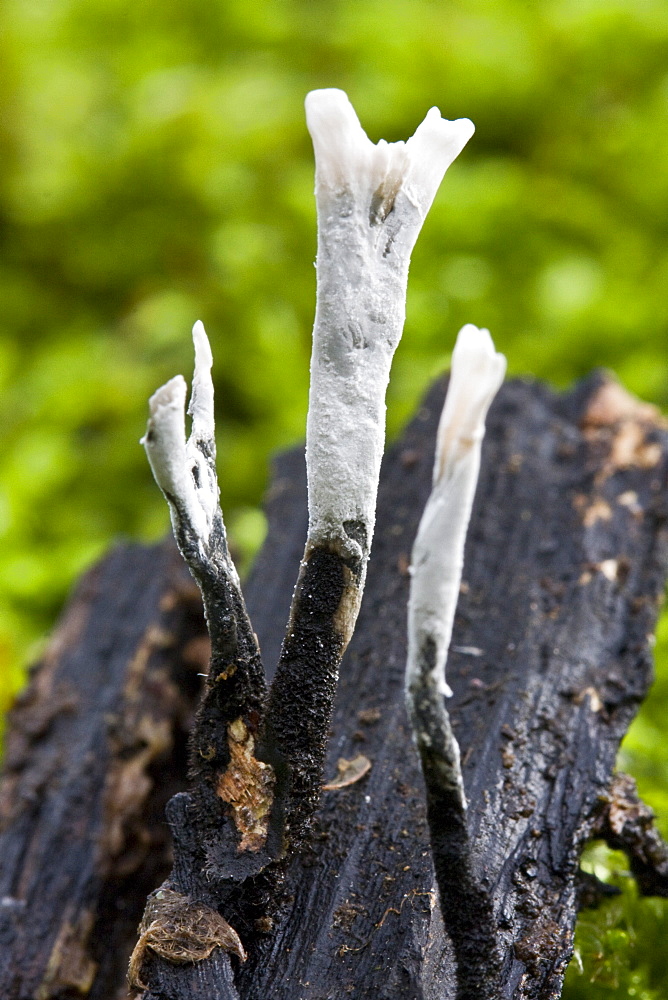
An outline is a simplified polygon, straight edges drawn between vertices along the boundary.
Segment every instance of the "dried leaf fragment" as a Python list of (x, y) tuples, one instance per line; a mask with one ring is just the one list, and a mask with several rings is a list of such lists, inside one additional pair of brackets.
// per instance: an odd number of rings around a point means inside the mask
[(208, 958), (217, 946), (235, 955), (244, 962), (247, 956), (238, 934), (216, 911), (168, 888), (162, 888), (150, 895), (139, 929), (139, 939), (130, 959), (128, 978), (130, 986), (137, 989), (148, 989), (139, 976), (147, 947), (168, 961), (177, 964), (193, 963)]
[(329, 783), (322, 786), (324, 790), (337, 790), (352, 785), (361, 779), (371, 768), (371, 762), (366, 756), (359, 754), (355, 758), (348, 760), (344, 758), (340, 758), (337, 765), (337, 776)]

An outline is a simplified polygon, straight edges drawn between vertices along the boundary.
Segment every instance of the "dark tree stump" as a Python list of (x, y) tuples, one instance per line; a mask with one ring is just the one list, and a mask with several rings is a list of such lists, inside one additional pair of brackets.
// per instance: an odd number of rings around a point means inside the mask
[[(668, 435), (651, 412), (598, 374), (562, 397), (538, 384), (515, 381), (504, 386), (491, 410), (448, 671), (451, 719), (461, 747), (475, 872), (492, 894), (504, 963), (501, 998), (559, 997), (578, 909), (578, 855), (589, 836), (603, 836), (628, 850), (645, 891), (667, 892), (667, 855), (627, 784), (612, 777), (617, 747), (652, 679), (649, 645), (668, 563)], [(119, 828), (143, 822), (144, 839), (158, 836), (154, 810), (176, 787), (166, 772), (183, 761), (183, 722), (191, 714), (195, 685), (180, 656), (185, 643), (202, 632), (188, 599), (159, 612), (178, 572), (167, 549), (119, 551), (92, 574), (66, 618), (64, 653), (47, 657), (13, 718), (2, 798), (6, 826), (1, 836), (0, 989), (9, 997), (111, 996), (122, 990), (119, 956), (128, 957), (128, 915), (138, 920), (147, 889), (156, 887), (169, 864), (163, 845), (119, 879), (116, 866), (130, 864), (121, 840), (111, 852), (110, 776), (121, 767), (104, 713), (121, 714), (134, 733), (126, 756), (144, 776), (154, 767), (155, 790), (138, 797)], [(196, 965), (178, 966), (159, 960), (160, 998), (229, 998), (231, 977), (243, 1000), (320, 1000), (347, 996), (397, 1000), (455, 997), (454, 963), (437, 898), (422, 779), (403, 708), (408, 563), (415, 530), (430, 487), (434, 434), (444, 392), (435, 386), (403, 439), (388, 452), (381, 479), (377, 529), (358, 628), (342, 666), (326, 777), (335, 778), (338, 760), (363, 754), (372, 764), (366, 776), (348, 786), (324, 792), (311, 845), (290, 867), (282, 907), (272, 929), (235, 925), (250, 956), (244, 966), (220, 951)], [(245, 592), (266, 663), (276, 663), (306, 528), (303, 457), (294, 452), (280, 460), (269, 498), (270, 533)], [(160, 683), (142, 670), (138, 698), (171, 732), (171, 748), (151, 759), (150, 740), (140, 749), (140, 720), (125, 709), (131, 664), (161, 613), (177, 616), (166, 629), (174, 638), (143, 659), (162, 673)], [(441, 901), (450, 928), (467, 916), (454, 884), (452, 898)], [(172, 686), (176, 677), (187, 683), (181, 695)], [(122, 883), (120, 916), (113, 892)]]

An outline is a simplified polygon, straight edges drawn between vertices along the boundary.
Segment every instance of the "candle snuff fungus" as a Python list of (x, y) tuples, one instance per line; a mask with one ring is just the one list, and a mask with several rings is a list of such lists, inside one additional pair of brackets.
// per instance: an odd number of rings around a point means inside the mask
[[(386, 391), (392, 359), (403, 330), (410, 255), (444, 174), (475, 131), (469, 119), (447, 121), (434, 107), (408, 141), (371, 143), (345, 93), (335, 89), (311, 92), (306, 98), (306, 116), (315, 151), (318, 230), (316, 311), (314, 327), (307, 431), (310, 537), (314, 542), (338, 537), (349, 555), (360, 558), (362, 543), (368, 548), (373, 531), (378, 477), (384, 447)], [(364, 534), (364, 543), (343, 528), (344, 524), (357, 525), (357, 534)]]
[[(315, 190), (318, 226), (317, 285), (306, 440), (308, 531), (284, 640), (273, 682), (268, 688), (257, 642), (227, 545), (216, 472), (211, 348), (201, 321), (194, 325), (195, 367), (190, 404), (191, 434), (185, 439), (185, 380), (177, 375), (151, 397), (149, 422), (143, 442), (156, 480), (168, 501), (175, 538), (201, 590), (211, 639), (211, 664), (192, 738), (192, 789), (178, 806), (192, 828), (182, 842), (176, 837), (174, 871), (164, 888), (200, 917), (212, 906), (236, 923), (240, 897), (258, 874), (281, 881), (287, 859), (303, 847), (322, 791), (324, 763), (339, 665), (352, 634), (360, 606), (375, 523), (377, 490), (385, 436), (385, 397), (393, 356), (403, 331), (410, 255), (444, 174), (475, 131), (469, 119), (447, 120), (433, 107), (407, 142), (370, 142), (343, 90), (312, 91), (306, 98), (306, 118), (315, 153)], [(505, 360), (495, 352), (488, 332), (468, 325), (461, 330), (453, 355), (452, 374), (439, 430), (433, 488), (413, 551), (407, 680), (409, 714), (422, 760), (428, 795), (436, 772), (457, 787), (454, 810), (465, 808), (457, 751), (443, 704), (444, 668), (459, 584), (465, 535), (476, 485), (486, 412), (504, 376)], [(158, 914), (141, 943), (150, 950), (164, 935)], [(433, 754), (441, 752), (447, 768), (433, 769)], [(198, 953), (197, 927), (189, 927), (193, 954)], [(142, 957), (133, 964), (134, 982), (140, 982)], [(244, 949), (231, 927), (237, 955)], [(243, 754), (234, 741), (243, 733)], [(159, 952), (169, 962), (168, 947)]]
[(489, 331), (468, 324), (460, 332), (452, 355), (451, 372), (446, 397), (438, 428), (432, 490), (420, 522), (413, 548), (408, 620), (408, 644), (406, 682), (408, 711), (419, 749), (424, 743), (432, 752), (440, 739), (445, 740), (444, 768), (465, 805), (457, 743), (448, 723), (442, 696), (452, 693), (446, 682), (445, 670), (462, 575), (465, 541), (478, 479), (486, 415), (505, 375), (507, 359), (495, 351)]

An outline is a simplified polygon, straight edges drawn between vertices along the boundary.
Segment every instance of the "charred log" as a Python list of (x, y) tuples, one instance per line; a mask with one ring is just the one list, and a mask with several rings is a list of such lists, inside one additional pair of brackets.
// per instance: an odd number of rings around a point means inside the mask
[[(649, 644), (668, 563), (668, 436), (654, 415), (598, 374), (562, 397), (536, 383), (514, 382), (504, 386), (490, 413), (448, 668), (450, 720), (461, 748), (472, 874), (491, 900), (501, 963), (500, 999), (558, 997), (571, 948), (580, 890), (577, 859), (588, 837), (603, 837), (628, 850), (645, 892), (664, 892), (666, 854), (643, 807), (613, 770), (617, 747), (652, 680)], [(125, 996), (122, 966), (130, 953), (129, 924), (139, 922), (147, 889), (157, 889), (171, 862), (159, 811), (186, 773), (185, 739), (204, 663), (202, 613), (170, 548), (119, 550), (85, 579), (48, 654), (10, 720), (0, 831), (0, 984), (8, 999)], [(246, 963), (215, 945), (208, 956), (176, 963), (146, 948), (151, 1000), (229, 997), (303, 1000), (346, 995), (394, 1000), (456, 996), (455, 963), (443, 916), (453, 938), (471, 919), (448, 854), (430, 836), (424, 785), (404, 709), (408, 562), (417, 523), (430, 488), (433, 442), (444, 389), (439, 384), (384, 461), (374, 544), (357, 632), (343, 660), (326, 763), (327, 784), (311, 835), (263, 918), (257, 902), (273, 888), (249, 879), (245, 892), (219, 906), (212, 887), (211, 908), (236, 931), (248, 956)], [(270, 534), (246, 589), (246, 602), (267, 663), (276, 662), (306, 528), (304, 457), (294, 452), (280, 461), (269, 498)], [(176, 796), (168, 812), (176, 837), (189, 844), (187, 798)], [(452, 893), (439, 901), (435, 865), (452, 881)], [(347, 770), (344, 762), (362, 757), (371, 765)], [(212, 935), (226, 933), (223, 924), (212, 922)], [(142, 774), (141, 793), (129, 778)]]

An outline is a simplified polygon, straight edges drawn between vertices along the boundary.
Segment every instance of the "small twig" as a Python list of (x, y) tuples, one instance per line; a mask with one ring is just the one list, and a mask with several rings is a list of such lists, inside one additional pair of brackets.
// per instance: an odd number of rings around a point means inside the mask
[(640, 798), (634, 778), (620, 772), (613, 777), (608, 798), (602, 804), (601, 812), (594, 826), (593, 836), (601, 836), (611, 848), (624, 851), (628, 857), (632, 874), (642, 895), (668, 897), (668, 845), (662, 838), (654, 824), (655, 814)]
[(344, 944), (339, 949), (339, 955), (343, 955), (347, 953), (358, 953), (366, 948), (372, 941), (376, 930), (380, 929), (384, 925), (386, 917), (391, 913), (400, 916), (407, 900), (419, 896), (428, 896), (433, 907), (435, 904), (435, 900), (433, 891), (422, 891), (415, 889), (410, 892), (405, 894), (399, 907), (387, 907), (380, 920), (374, 924), (373, 929), (369, 937), (358, 947), (353, 948)]
[(385, 911), (380, 921), (374, 925), (376, 929), (378, 929), (383, 926), (386, 918), (390, 913), (394, 913), (400, 915), (407, 900), (419, 896), (428, 896), (432, 905), (432, 910), (435, 903), (435, 896), (434, 892), (430, 890), (426, 891), (422, 891), (415, 889), (410, 892), (405, 894), (398, 909), (394, 907), (388, 907)]

